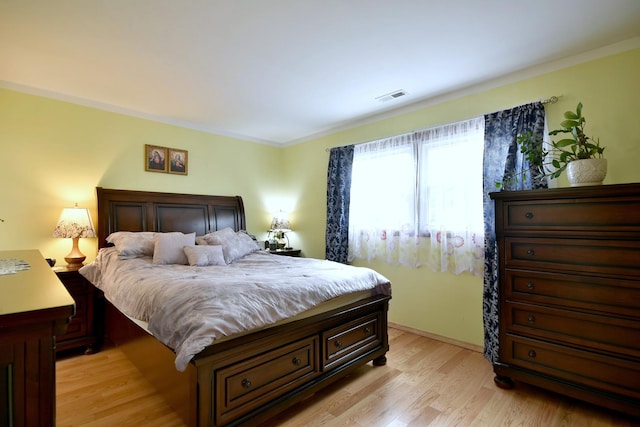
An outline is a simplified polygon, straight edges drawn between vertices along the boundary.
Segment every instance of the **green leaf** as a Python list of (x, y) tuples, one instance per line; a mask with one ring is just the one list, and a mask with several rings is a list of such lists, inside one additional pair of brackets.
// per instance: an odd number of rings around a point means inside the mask
[(560, 123), (560, 125), (564, 128), (573, 128), (578, 127), (580, 123), (578, 121), (572, 120), (566, 120)]
[(572, 139), (562, 139), (552, 144), (556, 147), (559, 148), (573, 145), (576, 142)]
[(575, 120), (579, 119), (579, 116), (575, 113), (571, 111), (568, 111), (564, 113), (564, 117), (567, 119), (570, 119)]

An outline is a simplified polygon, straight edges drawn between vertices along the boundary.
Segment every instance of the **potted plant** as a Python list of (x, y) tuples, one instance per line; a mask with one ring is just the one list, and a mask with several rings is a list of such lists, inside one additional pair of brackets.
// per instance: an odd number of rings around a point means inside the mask
[(542, 181), (544, 181), (549, 174), (545, 171), (545, 161), (548, 151), (545, 150), (543, 140), (529, 131), (525, 131), (517, 136), (517, 143), (519, 150), (523, 155), (525, 162), (520, 169), (516, 170), (505, 176), (502, 182), (496, 182), (496, 187), (511, 190), (515, 189), (518, 183), (528, 181), (530, 178), (533, 188), (539, 188)]
[(565, 120), (560, 124), (561, 128), (551, 131), (548, 135), (568, 134), (569, 137), (552, 142), (552, 146), (554, 150), (554, 157), (551, 162), (555, 170), (548, 175), (552, 178), (558, 178), (566, 168), (568, 178), (572, 186), (593, 185), (601, 184), (606, 175), (607, 163), (603, 156), (604, 147), (600, 147), (599, 140), (587, 136), (584, 132), (586, 120), (582, 113), (583, 104), (579, 102), (575, 111), (568, 111), (564, 113)]
[[(561, 128), (551, 131), (548, 135), (569, 134), (566, 138), (551, 142), (551, 151), (547, 151), (542, 140), (528, 130), (517, 136), (517, 143), (520, 151), (528, 163), (529, 167), (515, 172), (505, 178), (502, 183), (496, 183), (497, 187), (509, 188), (521, 180), (526, 180), (528, 176), (534, 180), (533, 185), (535, 189), (537, 181), (543, 180), (548, 177), (552, 179), (558, 178), (566, 170), (569, 181), (572, 186), (596, 185), (602, 183), (606, 174), (607, 163), (603, 156), (604, 147), (600, 147), (599, 140), (587, 136), (584, 132), (584, 128), (586, 120), (582, 113), (582, 103), (578, 103), (576, 111), (568, 111), (564, 113), (565, 120), (560, 124)], [(551, 161), (547, 160), (547, 155), (551, 155)]]

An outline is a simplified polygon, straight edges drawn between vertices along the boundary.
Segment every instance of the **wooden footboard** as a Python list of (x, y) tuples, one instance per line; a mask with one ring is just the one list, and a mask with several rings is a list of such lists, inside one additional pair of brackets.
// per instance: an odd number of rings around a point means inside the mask
[(385, 364), (385, 355), (388, 350), (387, 315), (389, 297), (377, 296), (324, 313), (212, 345), (196, 356), (185, 372), (177, 372), (174, 363), (175, 354), (108, 303), (106, 311), (106, 340), (120, 347), (128, 357), (189, 426), (213, 426), (255, 424), (269, 418), (295, 403), (310, 396), (318, 390), (342, 378), (354, 369), (370, 361), (377, 365)]

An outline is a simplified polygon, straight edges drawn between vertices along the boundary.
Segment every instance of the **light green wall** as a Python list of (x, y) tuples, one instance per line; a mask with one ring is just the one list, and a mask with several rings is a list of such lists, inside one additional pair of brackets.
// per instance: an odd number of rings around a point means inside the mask
[[(560, 101), (547, 109), (551, 129), (557, 126), (563, 111), (574, 108), (578, 101), (583, 101), (588, 128), (594, 136), (599, 136), (609, 162), (609, 172), (605, 183), (640, 182), (640, 171), (634, 163), (640, 160), (640, 137), (633, 127), (640, 108), (640, 49), (628, 52), (460, 98), (296, 145), (280, 148), (219, 136), (7, 90), (0, 89), (0, 142), (4, 163), (0, 170), (0, 219), (0, 250), (37, 248), (46, 256), (62, 259), (70, 248), (69, 240), (49, 238), (61, 209), (76, 203), (96, 214), (95, 187), (210, 194), (242, 195), (247, 211), (247, 229), (263, 238), (274, 210), (282, 208), (290, 211), (294, 230), (290, 235), (293, 246), (302, 248), (305, 256), (324, 258), (324, 230), (326, 219), (326, 190), (327, 148), (374, 139), (484, 114), (554, 95), (562, 95)], [(376, 263), (370, 265), (393, 281), (393, 299), (389, 313), (391, 322), (478, 346), (482, 345), (482, 281), (478, 277), (431, 272), (428, 268), (411, 269)], [(183, 176), (144, 172), (143, 144), (152, 144), (189, 150), (189, 175)], [(95, 256), (96, 239), (82, 239), (80, 244), (89, 261)], [(563, 177), (559, 185), (567, 185)]]
[[(589, 135), (599, 137), (609, 164), (609, 171), (604, 184), (640, 182), (640, 135), (635, 128), (640, 107), (640, 49), (575, 66), (411, 112), (286, 148), (285, 157), (289, 179), (287, 183), (290, 192), (299, 196), (295, 225), (297, 237), (306, 256), (324, 257), (324, 228), (326, 221), (326, 173), (328, 158), (327, 148), (361, 142), (440, 124), (461, 120), (555, 95), (562, 95), (558, 103), (546, 106), (550, 130), (557, 127), (564, 111), (575, 108), (579, 100), (583, 102)], [(482, 279), (465, 274), (458, 276), (446, 273), (434, 273), (428, 268), (413, 269), (387, 266), (383, 263), (359, 264), (372, 267), (391, 279), (393, 286), (393, 298), (389, 314), (391, 322), (479, 346), (483, 344), (482, 317)], [(562, 176), (556, 184), (566, 186), (566, 177)]]
[[(78, 203), (79, 207), (89, 207), (95, 220), (97, 210), (95, 187), (202, 194), (241, 195), (247, 208), (247, 229), (263, 238), (270, 222), (274, 199), (282, 197), (283, 178), (278, 171), (282, 156), (281, 148), (219, 136), (36, 96), (0, 89), (0, 142), (4, 161), (0, 171), (0, 217), (6, 221), (0, 223), (0, 250), (37, 248), (47, 257), (57, 258), (64, 265), (63, 257), (72, 249), (70, 240), (50, 237), (62, 208)], [(189, 168), (187, 176), (144, 171), (144, 144), (151, 144), (189, 150)], [(95, 257), (98, 239), (80, 239), (80, 248), (89, 261)]]

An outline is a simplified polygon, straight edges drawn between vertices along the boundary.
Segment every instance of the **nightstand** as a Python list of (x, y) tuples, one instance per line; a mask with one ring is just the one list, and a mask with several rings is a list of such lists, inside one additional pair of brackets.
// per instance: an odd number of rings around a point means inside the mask
[(76, 303), (76, 313), (72, 318), (64, 334), (56, 337), (56, 352), (84, 347), (84, 354), (92, 354), (99, 350), (100, 343), (99, 336), (95, 322), (98, 304), (96, 298), (97, 292), (93, 285), (89, 282), (76, 270), (69, 270), (65, 267), (54, 267), (54, 271)]
[(269, 253), (279, 255), (295, 257), (300, 257), (301, 251), (301, 249), (280, 249), (275, 251), (269, 250)]

